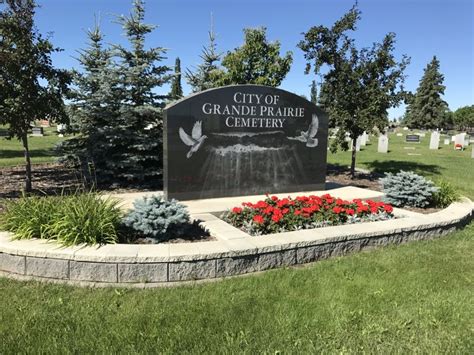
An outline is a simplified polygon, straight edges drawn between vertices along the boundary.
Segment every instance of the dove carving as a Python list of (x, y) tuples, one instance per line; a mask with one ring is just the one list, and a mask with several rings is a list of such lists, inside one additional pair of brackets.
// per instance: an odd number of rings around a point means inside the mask
[(318, 146), (318, 139), (316, 138), (315, 137), (318, 131), (319, 125), (319, 120), (316, 114), (312, 114), (312, 120), (309, 126), (307, 131), (301, 131), (300, 136), (292, 137), (287, 137), (288, 139), (293, 140), (297, 140), (301, 142), (306, 143), (306, 146), (311, 148), (314, 147)]
[(184, 144), (191, 147), (186, 156), (187, 156), (188, 160), (193, 154), (199, 150), (207, 136), (202, 134), (202, 121), (196, 121), (192, 129), (191, 136), (186, 133), (182, 127), (179, 128), (179, 135), (181, 139)]

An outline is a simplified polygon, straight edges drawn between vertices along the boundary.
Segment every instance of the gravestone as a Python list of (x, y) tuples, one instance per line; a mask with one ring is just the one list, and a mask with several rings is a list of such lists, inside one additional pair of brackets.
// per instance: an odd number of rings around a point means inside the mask
[(297, 95), (277, 88), (255, 85), (236, 85), (207, 90), (190, 96), (166, 107), (164, 114), (164, 193), (166, 198), (175, 198), (183, 200), (232, 196), (321, 190), (325, 188), (328, 131), (328, 115), (309, 101)]
[(356, 151), (360, 151), (361, 146), (362, 136), (359, 136), (356, 140), (356, 145), (355, 149)]
[(444, 141), (444, 145), (449, 145), (450, 143), (450, 139), (449, 138), (445, 138)]
[(43, 136), (44, 134), (43, 127), (33, 127), (32, 130), (32, 135), (35, 136)]
[(407, 144), (408, 143), (420, 143), (420, 136), (416, 134), (409, 134), (405, 136)]
[(404, 135), (401, 133), (397, 133), (396, 136), (401, 137)]
[(440, 133), (435, 131), (431, 133), (429, 149), (432, 150), (437, 150), (439, 149)]
[(474, 145), (473, 145), (471, 154), (471, 158), (474, 158)]
[(349, 151), (352, 151), (353, 149), (353, 143), (351, 138), (346, 134), (345, 139), (344, 137), (345, 142), (347, 142), (348, 143)]
[(64, 133), (66, 131), (67, 127), (67, 125), (65, 124), (57, 124), (57, 125), (56, 129), (58, 133)]
[(463, 134), (461, 133), (454, 136), (454, 149), (461, 150), (463, 150), (465, 146), (465, 134)]
[(367, 133), (364, 131), (362, 135), (360, 137), (360, 146), (366, 146), (367, 142)]
[(388, 136), (386, 135), (380, 135), (378, 139), (378, 152), (381, 153), (388, 153)]

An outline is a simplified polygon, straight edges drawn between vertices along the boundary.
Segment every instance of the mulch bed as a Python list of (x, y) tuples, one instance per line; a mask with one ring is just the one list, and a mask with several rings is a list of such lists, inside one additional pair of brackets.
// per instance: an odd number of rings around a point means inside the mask
[(356, 171), (355, 178), (351, 179), (350, 168), (338, 165), (332, 165), (328, 164), (327, 168), (327, 172), (326, 181), (330, 187), (333, 185), (338, 187), (347, 186), (353, 186), (357, 187), (364, 188), (376, 191), (381, 191), (381, 186), (378, 180), (384, 175), (372, 172)]
[[(72, 169), (60, 164), (39, 164), (33, 166), (33, 179), (32, 183), (35, 193), (50, 195), (73, 192), (83, 187), (80, 176)], [(355, 179), (351, 179), (349, 167), (337, 165), (328, 165), (327, 170), (327, 179), (328, 187), (354, 186), (373, 190), (377, 191), (381, 191), (381, 186), (378, 181), (383, 175), (378, 173), (358, 171), (356, 173)], [(24, 166), (16, 167), (4, 167), (0, 168), (0, 199), (5, 198), (13, 198), (21, 196), (24, 179)], [(104, 191), (112, 191), (116, 193), (127, 192), (154, 191), (153, 187), (145, 186), (132, 186), (122, 187), (99, 186), (99, 190)], [(406, 208), (415, 212), (424, 213), (432, 213), (438, 211), (439, 209), (430, 208), (426, 209), (412, 208)]]
[[(83, 182), (80, 175), (73, 169), (60, 164), (55, 163), (53, 164), (35, 164), (32, 168), (32, 180), (33, 192), (37, 194), (54, 195), (72, 193), (80, 189), (84, 188)], [(14, 167), (0, 167), (0, 198), (11, 198), (20, 197), (24, 186), (25, 170), (24, 166), (18, 166)], [(115, 193), (148, 191), (157, 190), (157, 187), (143, 186), (99, 186), (99, 191), (112, 191)]]
[[(73, 192), (83, 187), (81, 177), (72, 169), (60, 164), (38, 164), (33, 166), (33, 179), (32, 184), (35, 193), (49, 195)], [(333, 186), (355, 186), (380, 191), (380, 187), (378, 180), (382, 175), (374, 173), (357, 172), (355, 180), (351, 179), (349, 169), (341, 166), (328, 165), (327, 180)], [(21, 196), (21, 192), (24, 185), (24, 166), (18, 166), (16, 167), (4, 167), (0, 168), (0, 198), (12, 198)], [(100, 186), (99, 189), (103, 191), (113, 191), (117, 193), (124, 192), (150, 191), (153, 188), (140, 186), (115, 187), (105, 186)]]

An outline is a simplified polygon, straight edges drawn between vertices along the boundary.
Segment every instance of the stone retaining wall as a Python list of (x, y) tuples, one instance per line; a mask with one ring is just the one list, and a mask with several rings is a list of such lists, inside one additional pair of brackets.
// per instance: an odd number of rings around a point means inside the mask
[(108, 245), (97, 248), (80, 246), (70, 248), (60, 247), (52, 243), (39, 240), (10, 241), (11, 234), (0, 232), (0, 269), (3, 273), (38, 279), (59, 280), (66, 282), (119, 284), (162, 284), (174, 282), (226, 277), (316, 261), (334, 256), (339, 256), (370, 248), (438, 237), (452, 232), (470, 222), (473, 216), (473, 205), (470, 200), (464, 199), (439, 212), (427, 215), (423, 215), (412, 213), (393, 220), (330, 227), (269, 235), (258, 237), (251, 237), (235, 229), (235, 237), (232, 237), (232, 227), (213, 217), (207, 223), (215, 228), (225, 226), (226, 235), (217, 241), (192, 243), (149, 245)]

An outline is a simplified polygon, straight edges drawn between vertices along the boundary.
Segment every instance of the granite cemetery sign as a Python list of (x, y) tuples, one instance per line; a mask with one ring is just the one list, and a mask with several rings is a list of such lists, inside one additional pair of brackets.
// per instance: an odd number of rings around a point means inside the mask
[(166, 107), (164, 117), (164, 193), (167, 198), (192, 199), (271, 193), (321, 190), (325, 188), (328, 123), (327, 115), (320, 109), (302, 97), (276, 88), (254, 85), (236, 85), (207, 90), (190, 96)]

